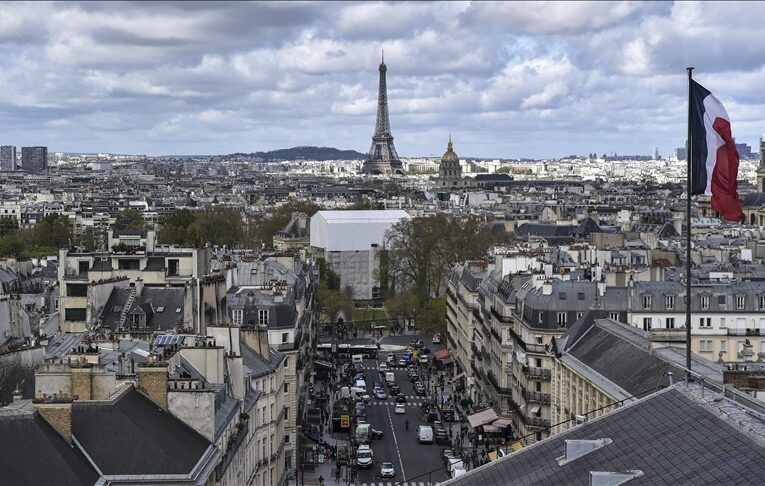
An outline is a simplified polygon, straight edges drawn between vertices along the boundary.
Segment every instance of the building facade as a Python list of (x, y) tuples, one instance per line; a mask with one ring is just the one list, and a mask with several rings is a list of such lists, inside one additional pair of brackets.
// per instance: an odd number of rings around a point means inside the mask
[(22, 170), (33, 173), (41, 173), (46, 171), (48, 167), (48, 159), (47, 161), (48, 154), (47, 147), (43, 146), (37, 146), (33, 147), (22, 147)]
[(16, 170), (16, 147), (11, 145), (7, 146), (0, 146), (0, 171), (11, 171)]

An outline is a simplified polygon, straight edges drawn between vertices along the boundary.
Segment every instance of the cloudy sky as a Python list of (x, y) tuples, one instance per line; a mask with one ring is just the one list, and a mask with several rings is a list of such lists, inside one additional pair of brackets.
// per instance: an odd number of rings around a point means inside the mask
[(403, 156), (442, 154), (450, 132), (460, 155), (482, 157), (553, 157), (576, 153), (651, 153), (656, 145), (663, 155), (684, 142), (686, 127), (686, 65), (696, 66), (695, 78), (720, 98), (729, 111), (736, 139), (754, 145), (765, 129), (765, 3), (618, 2), (548, 3), (205, 3), (0, 3), (0, 144), (47, 145), (51, 151), (142, 153), (153, 155), (246, 152), (304, 145), (324, 145), (367, 152), (374, 126), (380, 53), (384, 48), (387, 67), (391, 124), (398, 152)]

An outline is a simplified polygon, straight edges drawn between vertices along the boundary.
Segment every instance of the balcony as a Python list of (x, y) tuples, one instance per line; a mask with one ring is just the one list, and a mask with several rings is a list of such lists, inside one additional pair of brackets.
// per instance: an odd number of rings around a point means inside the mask
[(512, 396), (512, 390), (508, 388), (504, 388), (499, 386), (498, 380), (496, 378), (494, 374), (491, 370), (488, 370), (486, 374), (488, 380), (491, 384), (498, 394)]
[(548, 381), (551, 379), (551, 370), (549, 369), (536, 368), (526, 367), (523, 371), (524, 375), (529, 379), (535, 380)]
[(484, 360), (481, 353), (474, 342), (471, 342), (471, 346), (472, 356), (480, 360)]
[(513, 319), (509, 316), (504, 316), (500, 314), (495, 310), (493, 306), (491, 308), (491, 314), (500, 322), (507, 323), (511, 323)]
[(727, 335), (732, 336), (765, 336), (765, 330), (754, 328), (740, 329), (736, 329), (728, 328)]
[(527, 402), (531, 402), (549, 405), (551, 400), (550, 394), (548, 393), (524, 391), (524, 397)]
[(544, 428), (548, 428), (552, 425), (550, 419), (546, 419), (539, 417), (532, 416), (530, 417), (524, 417), (523, 419), (527, 426), (537, 427)]
[(472, 313), (475, 319), (483, 325), (485, 323), (484, 322), (483, 318), (478, 310), (479, 309), (473, 308)]

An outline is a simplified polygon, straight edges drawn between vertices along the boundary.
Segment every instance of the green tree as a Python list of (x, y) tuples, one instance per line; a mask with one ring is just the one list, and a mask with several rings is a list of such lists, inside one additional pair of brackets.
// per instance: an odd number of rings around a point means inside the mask
[(475, 218), (459, 220), (445, 214), (441, 213), (434, 216), (404, 219), (392, 226), (386, 233), (386, 247), (388, 251), (386, 266), (387, 280), (397, 289), (413, 289), (421, 303), (433, 296), (440, 295), (443, 284), (452, 266), (463, 261), (484, 258), (494, 239), (492, 233)]
[(341, 292), (339, 290), (331, 289), (324, 281), (319, 284), (317, 295), (317, 307), (320, 314), (323, 315), (325, 320), (334, 321), (337, 316), (341, 311), (349, 318), (352, 316), (353, 301)]
[(442, 333), (446, 331), (446, 296), (442, 296), (430, 299), (422, 306), (417, 314), (416, 325), (419, 331), (428, 334)]
[(195, 214), (194, 222), (189, 227), (189, 233), (192, 241), (200, 245), (207, 243), (215, 245), (227, 245), (232, 248), (242, 243), (244, 233), (243, 228), (243, 222), (239, 212), (230, 209), (222, 208), (208, 208)]
[(115, 219), (115, 228), (120, 229), (128, 229), (137, 230), (145, 228), (147, 226), (142, 211), (136, 208), (128, 208), (126, 209), (117, 211)]
[(18, 220), (12, 216), (0, 216), (0, 236), (3, 236), (16, 230), (19, 228)]
[(341, 283), (339, 275), (330, 267), (325, 258), (321, 257), (317, 257), (316, 260), (319, 271), (320, 281), (325, 284), (330, 290), (339, 291)]
[(164, 244), (193, 245), (194, 241), (189, 229), (195, 221), (195, 217), (193, 213), (186, 209), (180, 209), (164, 217), (162, 221), (162, 225), (160, 229), (158, 237), (160, 242)]
[(419, 300), (415, 292), (410, 290), (410, 291), (403, 292), (390, 298), (385, 302), (384, 307), (388, 316), (392, 318), (409, 319), (414, 318), (420, 305)]
[(63, 248), (69, 246), (72, 235), (71, 232), (71, 226), (67, 217), (62, 215), (48, 215), (37, 222), (32, 229), (30, 246)]

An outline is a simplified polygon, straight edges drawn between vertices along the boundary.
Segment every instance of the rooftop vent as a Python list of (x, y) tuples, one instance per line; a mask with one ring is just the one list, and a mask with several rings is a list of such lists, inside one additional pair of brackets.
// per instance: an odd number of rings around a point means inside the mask
[(590, 486), (616, 486), (624, 484), (636, 478), (643, 476), (644, 474), (642, 470), (629, 470), (625, 472), (614, 472), (594, 471), (590, 471)]
[(604, 439), (584, 440), (564, 440), (564, 455), (557, 458), (558, 464), (563, 466), (581, 457), (612, 443), (611, 438), (602, 438)]

